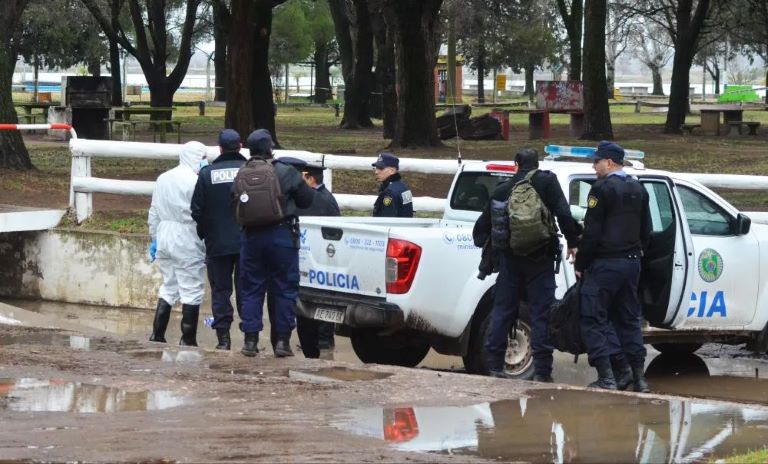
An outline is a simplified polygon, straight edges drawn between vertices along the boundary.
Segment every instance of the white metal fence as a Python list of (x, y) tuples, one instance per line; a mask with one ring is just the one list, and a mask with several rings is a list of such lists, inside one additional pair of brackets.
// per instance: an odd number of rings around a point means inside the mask
[[(106, 193), (126, 195), (152, 195), (155, 182), (98, 178), (91, 176), (91, 158), (125, 158), (178, 160), (182, 145), (79, 139), (73, 138), (70, 142), (72, 161), (70, 196), (70, 205), (76, 213), (77, 221), (81, 222), (91, 216), (93, 209), (92, 193)], [(326, 169), (324, 176), (325, 183), (332, 191), (332, 170), (343, 169), (371, 172), (376, 157), (348, 156), (324, 154), (292, 150), (275, 150), (275, 157), (289, 156), (301, 159), (315, 165), (323, 165)], [(458, 167), (457, 160), (401, 159), (400, 170), (407, 172), (454, 174)], [(377, 196), (348, 194), (333, 192), (341, 209), (371, 210)], [(430, 197), (417, 197), (413, 199), (415, 211), (443, 212), (445, 199)], [(215, 146), (208, 146), (207, 151), (208, 160), (212, 160), (219, 156), (219, 148)], [(242, 148), (241, 153), (248, 157), (249, 151)]]
[[(182, 145), (170, 144), (79, 139), (71, 126), (64, 124), (0, 124), (0, 130), (67, 130), (71, 133), (70, 148), (72, 156), (70, 190), (70, 206), (75, 212), (79, 223), (93, 214), (93, 193), (107, 193), (125, 195), (151, 195), (156, 182), (97, 178), (91, 175), (91, 159), (96, 158), (125, 158), (178, 160)], [(325, 184), (332, 190), (332, 171), (338, 169), (365, 171), (370, 173), (375, 157), (334, 155), (292, 150), (276, 150), (275, 157), (289, 156), (302, 159), (312, 164), (325, 166)], [(685, 178), (697, 181), (711, 188), (750, 190), (768, 190), (768, 176), (694, 173), (679, 174)], [(400, 171), (452, 175), (460, 167), (456, 160), (400, 158)], [(372, 195), (358, 195), (333, 192), (342, 209), (371, 210), (376, 197)], [(439, 212), (444, 210), (445, 198), (414, 197), (414, 207), (415, 211), (426, 211)], [(219, 156), (219, 147), (207, 147), (208, 158), (212, 160)], [(241, 149), (246, 158), (249, 154), (247, 149)]]

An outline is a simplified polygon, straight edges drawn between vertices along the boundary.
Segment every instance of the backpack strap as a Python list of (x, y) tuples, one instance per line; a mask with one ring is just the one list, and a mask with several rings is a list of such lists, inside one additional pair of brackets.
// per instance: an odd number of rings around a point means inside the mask
[(538, 169), (534, 169), (527, 173), (525, 177), (517, 182), (513, 187), (513, 188), (525, 182), (529, 182), (530, 183), (533, 177), (537, 172), (538, 174)]

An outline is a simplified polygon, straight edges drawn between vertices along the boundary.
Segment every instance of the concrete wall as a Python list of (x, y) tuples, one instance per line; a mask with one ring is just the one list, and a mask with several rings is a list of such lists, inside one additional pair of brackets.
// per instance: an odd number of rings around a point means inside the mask
[(42, 232), (10, 233), (0, 234), (0, 295), (4, 296), (123, 307), (155, 308), (157, 300), (157, 291), (162, 280), (156, 265), (149, 264), (147, 253), (148, 237), (144, 235), (72, 230), (68, 229), (55, 229)]

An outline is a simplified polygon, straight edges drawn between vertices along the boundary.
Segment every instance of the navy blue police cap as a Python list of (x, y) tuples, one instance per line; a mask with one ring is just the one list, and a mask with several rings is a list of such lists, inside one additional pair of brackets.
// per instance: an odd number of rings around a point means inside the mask
[(593, 154), (588, 157), (594, 160), (610, 159), (617, 163), (623, 163), (625, 153), (623, 148), (619, 145), (615, 143), (607, 141), (601, 141)]
[(219, 133), (218, 142), (219, 147), (225, 150), (238, 150), (241, 146), (241, 140), (240, 136), (238, 132), (232, 129), (224, 129)]
[(298, 158), (287, 156), (282, 156), (276, 160), (278, 162), (290, 165), (295, 167), (296, 169), (301, 170), (308, 165), (307, 164), (306, 161)]
[(251, 156), (256, 155), (272, 155), (272, 149), (274, 145), (270, 132), (265, 129), (256, 129), (247, 137), (246, 143), (250, 151)]
[(372, 163), (372, 166), (381, 169), (388, 167), (393, 167), (399, 170), (399, 161), (398, 157), (393, 154), (389, 152), (383, 152), (378, 155), (376, 162)]

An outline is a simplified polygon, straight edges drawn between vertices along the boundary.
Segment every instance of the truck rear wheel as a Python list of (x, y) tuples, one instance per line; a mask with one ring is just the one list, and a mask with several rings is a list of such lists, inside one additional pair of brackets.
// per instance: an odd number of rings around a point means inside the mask
[(674, 355), (692, 354), (693, 353), (702, 347), (703, 343), (659, 343), (655, 344), (652, 344), (653, 348), (654, 348), (663, 354)]
[[(534, 374), (533, 355), (531, 344), (531, 332), (530, 319), (527, 306), (521, 302), (519, 317), (516, 330), (510, 330), (504, 368), (505, 373), (511, 377), (523, 380), (531, 380)], [(463, 357), (465, 367), (470, 374), (488, 375), (488, 369), (485, 362), (485, 355), (484, 344), (490, 329), (490, 310), (481, 319), (473, 322), (467, 355)]]
[(377, 335), (374, 330), (354, 330), (350, 335), (351, 342), (354, 352), (362, 362), (410, 367), (415, 367), (425, 358), (430, 348), (429, 344), (419, 340), (414, 336), (407, 334), (397, 334), (386, 336)]

